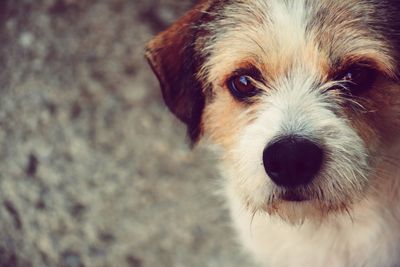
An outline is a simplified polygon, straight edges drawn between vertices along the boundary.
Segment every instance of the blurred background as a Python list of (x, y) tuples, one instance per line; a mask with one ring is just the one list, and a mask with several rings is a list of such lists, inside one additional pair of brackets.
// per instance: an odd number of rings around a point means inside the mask
[(201, 146), (192, 152), (188, 147), (183, 126), (170, 114), (162, 102), (157, 82), (143, 57), (144, 44), (155, 34), (166, 27), (193, 4), (191, 0), (0, 0), (0, 261), (0, 267), (89, 267), (93, 266), (124, 267), (220, 267), (251, 266), (236, 244), (224, 202), (214, 192), (220, 178), (214, 165), (215, 156)]

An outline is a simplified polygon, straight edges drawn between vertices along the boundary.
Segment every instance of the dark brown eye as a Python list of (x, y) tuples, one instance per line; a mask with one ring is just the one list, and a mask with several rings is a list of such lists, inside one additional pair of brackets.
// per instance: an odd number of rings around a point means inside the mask
[(341, 81), (345, 81), (345, 86), (354, 94), (359, 94), (368, 91), (372, 86), (376, 79), (377, 75), (377, 71), (374, 69), (368, 66), (360, 64), (355, 65), (351, 66), (340, 74), (335, 80)]
[(231, 78), (228, 81), (227, 85), (232, 94), (237, 98), (241, 100), (245, 100), (247, 98), (255, 96), (259, 91), (259, 89), (255, 87), (250, 76), (246, 75), (236, 75)]

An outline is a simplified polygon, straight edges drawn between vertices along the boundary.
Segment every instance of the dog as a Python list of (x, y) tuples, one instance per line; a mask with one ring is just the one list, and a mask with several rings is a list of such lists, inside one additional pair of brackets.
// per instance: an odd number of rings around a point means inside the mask
[(224, 190), (241, 243), (261, 266), (284, 267), (400, 267), (400, 0), (202, 0), (169, 28), (150, 41), (146, 49), (146, 57), (159, 80), (166, 105), (187, 127), (189, 137), (193, 145), (205, 137), (221, 149), (221, 168), (224, 179)]

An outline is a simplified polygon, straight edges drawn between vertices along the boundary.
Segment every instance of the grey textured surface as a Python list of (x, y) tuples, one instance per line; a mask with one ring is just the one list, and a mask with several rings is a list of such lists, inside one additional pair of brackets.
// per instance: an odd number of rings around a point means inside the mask
[(161, 100), (158, 85), (143, 57), (143, 45), (158, 31), (167, 25), (191, 5), (187, 0), (97, 0), (1, 0), (0, 5), (0, 217), (0, 267), (44, 267), (48, 266), (75, 267), (107, 266), (114, 267), (219, 267), (251, 266), (234, 243), (234, 236), (229, 226), (229, 217), (221, 199), (213, 194), (219, 176), (213, 164), (215, 157), (203, 148), (191, 151), (185, 141), (185, 132), (181, 124), (170, 115)]

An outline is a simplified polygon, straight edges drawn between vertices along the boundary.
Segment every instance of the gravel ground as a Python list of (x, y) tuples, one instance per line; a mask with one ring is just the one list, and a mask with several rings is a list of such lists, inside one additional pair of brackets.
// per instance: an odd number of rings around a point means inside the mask
[(219, 176), (213, 163), (215, 156), (201, 147), (192, 152), (188, 147), (183, 126), (169, 114), (161, 99), (157, 83), (143, 57), (143, 45), (157, 32), (164, 28), (193, 4), (186, 0), (0, 0), (0, 267), (44, 267), (48, 266), (75, 267), (107, 266), (112, 267), (218, 267), (252, 266), (240, 252), (229, 224), (229, 217), (221, 199), (213, 194)]

